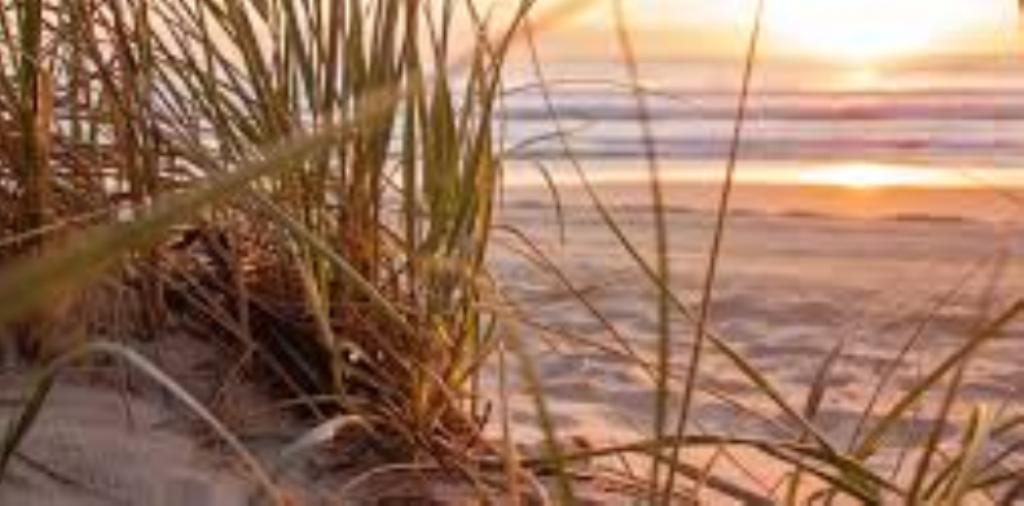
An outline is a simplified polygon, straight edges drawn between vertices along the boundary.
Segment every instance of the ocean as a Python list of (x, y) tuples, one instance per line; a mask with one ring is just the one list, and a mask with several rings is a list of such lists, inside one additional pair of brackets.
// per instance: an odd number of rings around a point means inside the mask
[[(1024, 86), (1019, 61), (962, 57), (923, 63), (850, 67), (777, 60), (757, 64), (742, 133), (737, 178), (741, 185), (787, 187), (821, 186), (845, 189), (979, 190), (979, 201), (991, 200), (992, 190), (1008, 203), (1024, 182)], [(501, 126), (507, 158), (513, 162), (507, 178), (511, 184), (579, 183), (565, 155), (564, 139), (591, 181), (644, 182), (648, 176), (645, 145), (652, 140), (663, 180), (715, 184), (722, 179), (736, 117), (742, 62), (721, 60), (641, 61), (642, 86), (647, 96), (650, 139), (645, 137), (632, 87), (622, 64), (599, 61), (543, 62), (544, 91), (533, 65), (518, 63), (508, 72)], [(923, 213), (982, 215), (988, 212), (961, 205), (944, 211), (939, 200), (935, 209), (914, 209)], [(805, 211), (836, 211), (815, 205)], [(1015, 213), (1002, 209), (999, 220)], [(555, 134), (559, 124), (564, 137)]]

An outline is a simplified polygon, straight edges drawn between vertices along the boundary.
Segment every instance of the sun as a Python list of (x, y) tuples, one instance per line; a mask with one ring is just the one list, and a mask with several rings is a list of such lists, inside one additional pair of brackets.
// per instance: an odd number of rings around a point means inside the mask
[(831, 186), (843, 187), (853, 189), (872, 189), (894, 187), (921, 187), (942, 186), (948, 183), (942, 174), (923, 169), (865, 162), (860, 162), (814, 168), (805, 170), (797, 176), (801, 183), (810, 185)]
[[(552, 0), (537, 3), (578, 7), (554, 30), (565, 37), (564, 53), (582, 52), (589, 55), (606, 55), (608, 51), (616, 51), (616, 5), (621, 5), (640, 56), (679, 58), (689, 56), (734, 57), (746, 49), (758, 3), (765, 2), (759, 54), (767, 58), (822, 61), (849, 67), (875, 66), (881, 68), (907, 61), (958, 55), (1017, 54), (1020, 48), (1017, 2), (1010, 0)], [(502, 6), (507, 10), (519, 3), (508, 0), (475, 0), (485, 5)]]
[(765, 15), (765, 33), (781, 46), (796, 52), (824, 58), (858, 62), (870, 62), (887, 59), (913, 56), (935, 50), (937, 45), (950, 44), (963, 29), (965, 21), (977, 16), (975, 2), (944, 0), (785, 0), (777, 2), (769, 2)]

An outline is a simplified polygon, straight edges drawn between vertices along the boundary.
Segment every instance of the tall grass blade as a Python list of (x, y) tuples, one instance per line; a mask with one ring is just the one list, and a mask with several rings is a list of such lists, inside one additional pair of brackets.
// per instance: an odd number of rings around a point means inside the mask
[[(766, 0), (758, 0), (754, 13), (753, 24), (745, 56), (743, 76), (734, 120), (725, 178), (721, 192), (717, 211), (713, 238), (702, 290), (700, 307), (695, 324), (694, 340), (675, 434), (680, 439), (685, 433), (693, 400), (693, 393), (701, 363), (706, 329), (710, 315), (710, 310), (727, 220), (729, 213), (736, 169), (742, 144), (742, 134), (747, 113), (748, 99), (760, 41), (763, 17)], [(663, 501), (667, 500), (674, 484), (674, 473), (670, 473), (662, 495)], [(676, 446), (671, 449), (670, 463), (676, 461), (680, 458), (681, 447)]]

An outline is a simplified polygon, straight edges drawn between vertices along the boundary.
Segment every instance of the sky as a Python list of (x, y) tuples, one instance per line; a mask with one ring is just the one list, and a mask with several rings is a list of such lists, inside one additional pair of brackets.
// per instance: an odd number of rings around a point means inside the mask
[[(1018, 41), (1017, 0), (766, 0), (762, 54), (855, 63), (964, 54), (1006, 54), (1021, 47)], [(622, 0), (637, 45), (647, 56), (709, 56), (734, 54), (744, 47), (755, 11), (756, 0)], [(614, 44), (614, 0), (590, 0), (589, 4), (571, 19), (550, 31), (549, 37), (559, 40), (559, 50), (564, 53), (601, 54)], [(539, 9), (550, 8), (557, 0), (541, 0)]]

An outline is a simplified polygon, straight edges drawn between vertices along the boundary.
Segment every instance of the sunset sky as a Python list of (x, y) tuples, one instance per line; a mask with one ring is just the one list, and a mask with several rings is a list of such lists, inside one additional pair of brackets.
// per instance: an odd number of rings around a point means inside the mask
[[(857, 62), (957, 54), (1003, 54), (1020, 47), (1017, 41), (1017, 3), (1013, 0), (767, 0), (762, 54), (789, 57), (800, 57)], [(729, 55), (742, 48), (752, 19), (756, 0), (624, 0), (627, 15), (634, 30), (637, 44), (645, 53), (660, 56), (685, 55)], [(554, 31), (564, 38), (563, 51), (599, 54), (615, 42), (608, 32), (613, 24), (613, 0), (594, 0), (584, 11)]]

